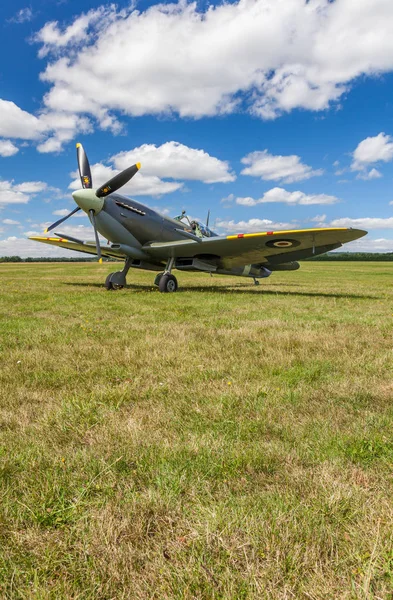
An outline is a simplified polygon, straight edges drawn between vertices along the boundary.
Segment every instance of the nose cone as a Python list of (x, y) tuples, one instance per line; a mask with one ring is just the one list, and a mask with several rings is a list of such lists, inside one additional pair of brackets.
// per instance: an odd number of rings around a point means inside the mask
[(81, 189), (72, 193), (73, 198), (77, 205), (88, 214), (90, 210), (94, 210), (95, 214), (97, 214), (102, 210), (104, 203), (104, 198), (98, 198), (95, 193), (95, 190), (91, 189)]

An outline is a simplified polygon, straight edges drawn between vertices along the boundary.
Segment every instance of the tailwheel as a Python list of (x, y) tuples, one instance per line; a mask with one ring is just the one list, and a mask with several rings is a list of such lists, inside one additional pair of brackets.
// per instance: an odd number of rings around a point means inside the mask
[(110, 273), (107, 277), (105, 282), (105, 286), (108, 291), (113, 291), (123, 289), (124, 285), (111, 280), (115, 277), (112, 276), (119, 275), (120, 273), (121, 272), (117, 273)]
[(178, 285), (177, 280), (175, 276), (169, 273), (164, 273), (161, 277), (158, 284), (160, 292), (168, 293), (177, 291), (178, 287)]

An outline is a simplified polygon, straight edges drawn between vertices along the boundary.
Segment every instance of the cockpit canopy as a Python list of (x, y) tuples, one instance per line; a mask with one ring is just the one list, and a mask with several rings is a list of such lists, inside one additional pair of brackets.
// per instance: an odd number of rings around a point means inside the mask
[(199, 221), (194, 220), (190, 222), (190, 224), (192, 229), (195, 234), (195, 235), (199, 235), (201, 237), (215, 237), (219, 235), (214, 232), (208, 227), (206, 225)]

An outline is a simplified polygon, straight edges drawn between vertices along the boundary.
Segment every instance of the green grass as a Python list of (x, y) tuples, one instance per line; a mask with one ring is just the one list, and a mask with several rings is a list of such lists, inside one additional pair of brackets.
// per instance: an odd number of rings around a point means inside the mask
[(393, 598), (393, 351), (393, 263), (316, 263), (303, 263), (300, 272), (274, 274), (255, 288), (249, 280), (178, 273), (180, 288), (177, 294), (160, 294), (152, 284), (154, 273), (130, 271), (128, 289), (108, 294), (101, 284), (114, 265), (80, 264), (0, 264), (1, 295), (0, 300), (0, 597), (16, 599), (190, 599), (301, 598), (322, 599)]

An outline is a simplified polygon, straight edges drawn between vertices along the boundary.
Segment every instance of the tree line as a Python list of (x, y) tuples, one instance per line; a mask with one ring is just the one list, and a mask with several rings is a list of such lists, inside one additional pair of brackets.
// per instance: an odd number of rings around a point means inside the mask
[[(7, 256), (3, 257), (0, 257), (0, 263), (20, 263), (43, 262), (92, 262), (97, 260), (97, 257), (58, 257), (31, 257), (23, 258), (19, 256)], [(103, 257), (103, 262), (111, 262), (115, 260), (107, 257)]]
[[(393, 261), (393, 252), (389, 253), (347, 252), (343, 253), (330, 252), (328, 253), (307, 259), (311, 261), (382, 261), (386, 262)], [(7, 256), (3, 257), (0, 257), (0, 263), (20, 263), (43, 262), (93, 262), (98, 259), (95, 257), (51, 257), (32, 257), (22, 258), (19, 256)], [(110, 262), (116, 261), (116, 259), (105, 257), (103, 257), (103, 261)]]

